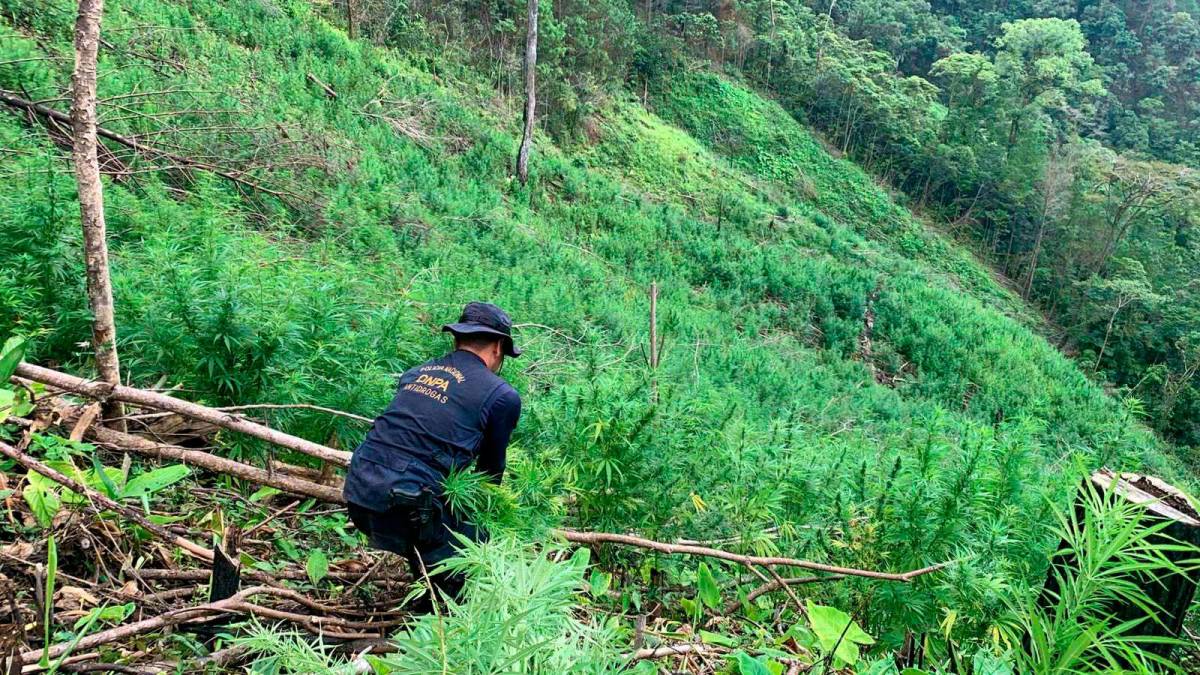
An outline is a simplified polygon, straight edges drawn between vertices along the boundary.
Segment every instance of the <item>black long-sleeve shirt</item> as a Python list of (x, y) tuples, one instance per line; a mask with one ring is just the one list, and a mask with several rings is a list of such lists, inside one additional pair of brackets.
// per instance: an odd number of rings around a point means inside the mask
[(505, 469), (507, 445), (520, 416), (521, 399), (512, 386), (486, 368), (482, 359), (471, 352), (459, 350), (411, 369), (401, 376), (397, 392), (388, 408), (376, 419), (372, 428), (353, 455), (344, 490), (347, 501), (375, 511), (386, 511), (389, 507), (392, 490), (418, 491), (424, 486), (440, 491), (442, 483), (450, 471), (475, 463), (475, 468), (499, 484)]

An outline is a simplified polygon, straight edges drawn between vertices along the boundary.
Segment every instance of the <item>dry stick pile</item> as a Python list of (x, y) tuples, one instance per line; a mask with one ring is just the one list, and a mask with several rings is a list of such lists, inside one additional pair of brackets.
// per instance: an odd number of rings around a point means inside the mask
[[(370, 612), (365, 621), (346, 619), (346, 609), (322, 604), (281, 585), (280, 579), (304, 579), (304, 572), (270, 574), (248, 569), (244, 576), (263, 584), (240, 592), (223, 600), (174, 610), (84, 637), (72, 648), (67, 643), (47, 647), (52, 658), (73, 649), (80, 652), (140, 634), (224, 614), (253, 615), (276, 621), (287, 621), (326, 637), (347, 640), (378, 638), (378, 630), (399, 625), (397, 619), (379, 620), (389, 612)], [(263, 469), (208, 453), (108, 429), (96, 424), (90, 407), (69, 404), (60, 397), (51, 399), (49, 422), (25, 424), (40, 429), (57, 423), (92, 441), (117, 450), (185, 463), (211, 472), (229, 475), (296, 495), (336, 504), (345, 503), (338, 488), (302, 477), (303, 470), (292, 473)], [(241, 433), (341, 466), (348, 466), (350, 454), (266, 427), (227, 410), (219, 410), (158, 393), (126, 386), (95, 382), (31, 364), (20, 364), (13, 380), (42, 383), (62, 394), (76, 394), (101, 401), (114, 400), (149, 409), (169, 412)], [(619, 544), (670, 554), (682, 554), (709, 557), (743, 565), (765, 582), (751, 593), (750, 599), (782, 588), (803, 613), (805, 608), (791, 590), (792, 585), (836, 580), (850, 576), (905, 583), (942, 569), (948, 562), (898, 574), (851, 568), (786, 557), (751, 556), (695, 544), (659, 542), (628, 534), (555, 530), (554, 534), (570, 542), (588, 546)], [(31, 472), (36, 472), (85, 497), (87, 508), (98, 515), (107, 510), (146, 529), (152, 536), (204, 561), (212, 561), (213, 551), (153, 522), (137, 511), (96, 492), (26, 454), (22, 449), (0, 442), (0, 452)], [(143, 582), (158, 579), (199, 582), (209, 578), (206, 570), (142, 569), (135, 574)], [(638, 650), (631, 659), (659, 658), (698, 650), (690, 644)], [(361, 575), (330, 573), (331, 578), (355, 582), (355, 588), (369, 577), (379, 580), (396, 579), (395, 574), (380, 573), (378, 563)], [(256, 595), (270, 596), (297, 604), (311, 612), (304, 614), (249, 602)], [(775, 571), (776, 566), (814, 570), (826, 576), (784, 579)], [(40, 649), (19, 654), (25, 664), (34, 664), (43, 655)], [(251, 529), (258, 528), (282, 513), (282, 509)], [(725, 607), (726, 614), (736, 610), (736, 603)]]
[[(97, 127), (96, 131), (98, 136), (114, 142), (148, 158), (168, 160), (178, 166), (205, 171), (218, 176), (233, 183), (239, 187), (269, 195), (290, 203), (301, 203), (307, 201), (300, 195), (290, 190), (270, 187), (256, 180), (244, 172), (226, 168), (207, 162), (186, 157), (145, 143), (102, 127)], [(68, 115), (42, 104), (22, 98), (13, 92), (0, 90), (0, 103), (46, 120), (58, 125), (69, 127), (71, 121)]]

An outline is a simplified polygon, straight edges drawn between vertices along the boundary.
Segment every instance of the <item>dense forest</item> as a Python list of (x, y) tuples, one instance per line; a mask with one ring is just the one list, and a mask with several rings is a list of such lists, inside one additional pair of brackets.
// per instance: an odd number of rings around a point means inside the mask
[[(90, 0), (0, 0), (0, 657), (21, 672), (379, 672), (1030, 673), (1191, 671), (1199, 659), (1187, 600), (1157, 594), (1197, 574), (1196, 548), (1164, 536), (1168, 524), (1095, 482), (1104, 469), (1153, 475), (1185, 491), (1196, 485), (1200, 422), (1200, 11), (1192, 1), (728, 1), (108, 0), (95, 44), (96, 185), (80, 174), (80, 26)], [(370, 550), (342, 508), (341, 467), (393, 395), (399, 373), (449, 349), (439, 329), (473, 299), (506, 308), (526, 353), (501, 371), (525, 401), (500, 485), (465, 470), (446, 478), (446, 503), (492, 533), (448, 564), (468, 575), (465, 595), (409, 617), (405, 598), (424, 587), (388, 554)], [(111, 263), (112, 339), (97, 339), (93, 225), (100, 188)], [(231, 556), (246, 589), (218, 598), (218, 553)], [(1200, 516), (1181, 494), (1165, 500), (1184, 521)]]

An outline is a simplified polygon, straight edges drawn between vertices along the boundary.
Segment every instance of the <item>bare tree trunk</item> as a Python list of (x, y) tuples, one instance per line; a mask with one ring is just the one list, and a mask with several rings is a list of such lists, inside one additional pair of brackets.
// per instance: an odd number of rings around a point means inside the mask
[[(109, 267), (102, 186), (97, 154), (98, 148), (96, 104), (97, 92), (97, 55), (104, 0), (80, 0), (74, 36), (75, 46), (75, 65), (72, 78), (72, 96), (71, 117), (73, 132), (73, 158), (77, 182), (83, 232), (87, 294), (93, 317), (92, 331), (97, 371), (102, 380), (111, 384), (121, 384)], [(116, 419), (123, 416), (123, 406), (117, 401), (105, 402), (104, 412), (107, 418)], [(116, 421), (115, 425), (124, 431), (124, 421)]]
[(538, 0), (528, 0), (528, 15), (527, 36), (525, 58), (525, 74), (526, 102), (524, 114), (524, 127), (523, 136), (517, 159), (517, 171), (519, 179), (523, 186), (528, 180), (528, 161), (532, 140), (536, 102), (536, 70), (538, 22)]
[(1028, 302), (1031, 294), (1037, 267), (1039, 260), (1046, 227), (1046, 222), (1047, 218), (1045, 212), (1044, 208), (1037, 233), (1029, 267), (1022, 291), (1022, 297)]

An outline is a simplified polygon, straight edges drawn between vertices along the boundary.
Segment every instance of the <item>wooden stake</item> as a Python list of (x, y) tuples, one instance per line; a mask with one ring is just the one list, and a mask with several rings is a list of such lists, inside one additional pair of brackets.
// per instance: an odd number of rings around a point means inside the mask
[(652, 282), (650, 292), (650, 366), (652, 370), (656, 370), (658, 366), (658, 349), (657, 326), (657, 309), (658, 287), (656, 282)]
[(657, 326), (657, 308), (658, 290), (657, 281), (651, 283), (650, 294), (650, 355), (649, 359), (652, 372), (651, 389), (652, 403), (657, 403), (658, 399), (657, 380), (657, 370), (659, 363), (659, 344)]

